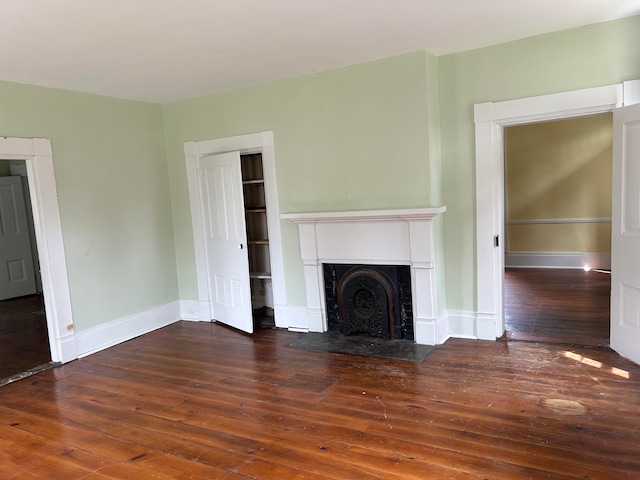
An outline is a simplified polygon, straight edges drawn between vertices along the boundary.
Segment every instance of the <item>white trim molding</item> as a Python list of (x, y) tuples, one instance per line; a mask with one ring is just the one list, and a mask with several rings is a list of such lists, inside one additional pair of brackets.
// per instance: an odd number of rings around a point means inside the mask
[(640, 103), (640, 80), (634, 80), (630, 81), (623, 82), (624, 98), (624, 106), (628, 106), (633, 105)]
[(611, 223), (611, 217), (607, 218), (575, 218), (553, 219), (535, 219), (513, 220), (508, 220), (506, 225), (529, 225), (552, 224), (566, 224), (599, 223)]
[(273, 134), (270, 130), (257, 133), (210, 140), (185, 142), (184, 146), (194, 242), (198, 291), (197, 310), (198, 319), (190, 314), (192, 320), (209, 321), (213, 320), (207, 277), (203, 222), (200, 201), (200, 184), (198, 178), (198, 164), (201, 157), (235, 151), (244, 154), (262, 153), (267, 220), (275, 322), (277, 327), (289, 328), (285, 287), (284, 266), (276, 174), (275, 148)]
[(181, 317), (181, 306), (179, 301), (176, 301), (131, 315), (120, 318), (77, 333), (78, 357), (83, 357), (97, 352), (179, 321)]
[(537, 252), (511, 252), (505, 254), (505, 266), (515, 268), (541, 268), (574, 269), (611, 269), (611, 253), (589, 252), (580, 252), (576, 253), (572, 252), (561, 253)]
[(476, 322), (476, 316), (474, 312), (459, 311), (453, 310), (449, 310), (447, 313), (447, 319), (450, 337), (457, 338), (477, 339), (478, 337)]
[(446, 211), (445, 206), (413, 209), (285, 214), (280, 217), (297, 224), (299, 233), (301, 256), (303, 263), (308, 316), (306, 328), (313, 332), (326, 332), (328, 328), (323, 273), (323, 263), (336, 263), (380, 265), (409, 265), (411, 269), (412, 297), (415, 339), (416, 343), (434, 345), (441, 343), (449, 337), (446, 316), (438, 317), (435, 265), (435, 246), (433, 230), (433, 218)]
[(474, 106), (476, 160), (476, 318), (479, 339), (495, 339), (501, 337), (505, 330), (503, 289), (504, 255), (504, 167), (503, 130), (505, 126), (541, 121), (553, 120), (607, 112), (631, 102), (640, 102), (640, 82), (634, 81), (624, 83), (506, 101), (481, 103)]
[(0, 159), (15, 160), (24, 160), (26, 165), (41, 275), (51, 356), (53, 362), (68, 362), (77, 358), (77, 346), (71, 304), (65, 253), (54, 170), (51, 140), (42, 138), (10, 138), (0, 137)]
[(188, 300), (181, 300), (180, 303), (180, 314), (182, 319), (188, 321), (200, 321), (201, 317), (206, 317), (208, 310), (208, 304), (205, 302), (194, 301)]
[(305, 332), (309, 332), (309, 313), (307, 307), (293, 306), (287, 306), (279, 310), (284, 323), (290, 331)]

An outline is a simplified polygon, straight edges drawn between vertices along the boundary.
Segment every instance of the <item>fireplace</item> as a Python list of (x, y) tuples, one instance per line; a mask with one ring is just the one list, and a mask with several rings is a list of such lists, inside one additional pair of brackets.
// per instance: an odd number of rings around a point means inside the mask
[[(448, 335), (446, 316), (440, 314), (437, 302), (435, 239), (433, 218), (445, 211), (445, 206), (412, 209), (338, 212), (293, 213), (280, 216), (298, 225), (301, 258), (303, 263), (306, 298), (305, 318), (299, 320), (297, 329), (323, 333), (336, 327), (331, 319), (338, 312), (361, 308), (353, 327), (350, 319), (346, 328), (347, 332), (364, 331), (393, 338), (398, 335), (412, 335), (416, 344), (435, 345), (444, 341)], [(345, 280), (342, 285), (343, 293), (351, 292), (353, 305), (347, 308), (336, 299), (327, 302), (326, 280), (333, 283), (332, 271), (326, 276), (325, 265), (350, 265), (361, 269), (353, 285)], [(389, 270), (399, 266), (408, 268), (410, 281), (402, 286), (403, 294), (411, 298), (411, 303), (399, 304), (388, 292), (400, 287), (389, 287)], [(387, 312), (392, 320), (385, 320), (389, 325), (378, 325), (374, 310)], [(375, 291), (382, 289), (387, 293), (380, 293), (381, 304), (371, 301)], [(404, 325), (401, 318), (403, 305), (407, 316)], [(376, 324), (366, 326), (365, 319)], [(341, 280), (336, 279), (336, 290)], [(398, 275), (406, 276), (406, 271)]]
[(410, 268), (408, 265), (361, 265), (324, 263), (323, 267), (328, 331), (341, 333), (345, 335), (359, 334), (387, 339), (414, 339), (412, 308)]

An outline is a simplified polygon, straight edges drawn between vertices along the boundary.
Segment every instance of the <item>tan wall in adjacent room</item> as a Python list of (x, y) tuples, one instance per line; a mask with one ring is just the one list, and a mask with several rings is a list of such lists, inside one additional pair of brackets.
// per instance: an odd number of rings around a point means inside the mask
[(600, 222), (571, 224), (570, 220), (599, 219), (611, 219), (611, 196), (612, 116), (608, 113), (604, 114), (555, 121), (509, 127), (505, 129), (505, 162), (507, 225), (507, 248), (509, 252), (610, 252), (611, 224)]

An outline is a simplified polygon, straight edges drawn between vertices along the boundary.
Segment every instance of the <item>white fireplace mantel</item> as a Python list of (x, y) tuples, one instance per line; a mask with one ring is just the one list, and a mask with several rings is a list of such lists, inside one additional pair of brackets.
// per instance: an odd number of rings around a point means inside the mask
[(300, 213), (283, 214), (281, 218), (298, 224), (301, 256), (303, 261), (308, 315), (308, 331), (327, 332), (327, 323), (322, 263), (339, 263), (381, 265), (409, 265), (411, 269), (412, 293), (415, 338), (416, 343), (432, 345), (440, 343), (449, 334), (438, 319), (436, 286), (433, 218), (446, 211), (446, 206), (409, 209)]
[(350, 211), (328, 212), (300, 213), (285, 214), (281, 215), (281, 219), (286, 219), (298, 224), (305, 223), (321, 223), (344, 222), (367, 222), (376, 221), (381, 222), (385, 221), (416, 220), (422, 219), (427, 220), (433, 219), (437, 215), (445, 211), (447, 207), (428, 207), (424, 208), (387, 210)]

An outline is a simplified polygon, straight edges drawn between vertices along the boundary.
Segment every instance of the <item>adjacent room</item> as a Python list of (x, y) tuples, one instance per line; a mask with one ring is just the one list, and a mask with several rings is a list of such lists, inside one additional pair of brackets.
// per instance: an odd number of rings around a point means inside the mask
[(612, 117), (609, 113), (513, 126), (505, 128), (505, 244), (505, 311), (507, 335), (512, 339), (525, 339), (581, 345), (609, 346), (609, 330), (611, 250)]
[(640, 4), (635, 0), (585, 0), (514, 2), (381, 1), (267, 2), (112, 0), (54, 2), (8, 0), (0, 18), (0, 475), (4, 478), (312, 478), (316, 479), (532, 478), (632, 478), (640, 474), (637, 427), (640, 421), (640, 106)]

